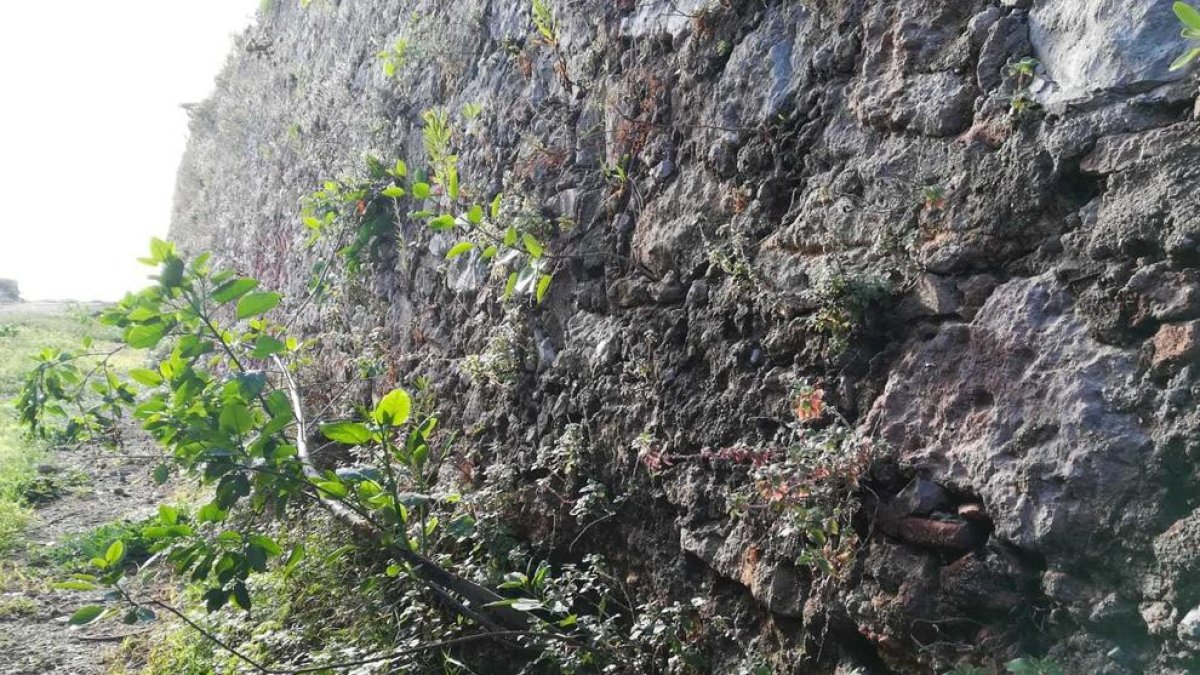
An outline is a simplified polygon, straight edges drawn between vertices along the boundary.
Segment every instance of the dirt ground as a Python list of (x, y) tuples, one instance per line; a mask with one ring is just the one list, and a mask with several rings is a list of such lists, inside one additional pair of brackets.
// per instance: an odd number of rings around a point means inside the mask
[[(68, 537), (114, 521), (144, 519), (154, 514), (158, 503), (166, 501), (168, 488), (157, 486), (150, 476), (154, 461), (128, 458), (130, 454), (154, 452), (134, 445), (119, 452), (96, 447), (52, 451), (37, 469), (52, 478), (76, 475), (88, 477), (56, 499), (39, 505), (25, 532), (24, 544), (11, 552), (0, 554), (0, 675), (68, 674), (83, 675), (108, 672), (107, 657), (115, 650), (123, 636), (147, 629), (111, 620), (80, 628), (68, 626), (67, 617), (80, 606), (101, 602), (103, 593), (53, 590), (52, 583), (65, 580), (68, 572), (38, 560), (37, 552), (61, 542)], [(20, 323), (30, 317), (68, 316), (100, 307), (93, 304), (54, 302), (23, 302), (0, 305), (0, 320)], [(0, 405), (7, 405), (7, 396), (0, 392)]]
[(113, 520), (141, 520), (154, 514), (158, 503), (165, 500), (166, 494), (150, 477), (150, 468), (145, 462), (116, 458), (113, 452), (95, 448), (55, 452), (51, 464), (59, 471), (83, 471), (91, 476), (90, 482), (39, 508), (27, 532), (28, 548), (4, 562), (6, 572), (20, 580), (7, 585), (18, 587), (0, 595), (0, 602), (21, 598), (31, 600), (36, 608), (33, 612), (0, 618), (0, 673), (7, 675), (30, 675), (48, 673), (80, 675), (106, 672), (106, 658), (126, 635), (146, 629), (126, 626), (117, 621), (105, 621), (96, 625), (79, 628), (67, 625), (66, 619), (78, 607), (100, 601), (103, 593), (52, 590), (49, 585), (58, 579), (59, 570), (38, 568), (31, 562), (33, 550), (52, 546), (72, 534), (84, 532)]

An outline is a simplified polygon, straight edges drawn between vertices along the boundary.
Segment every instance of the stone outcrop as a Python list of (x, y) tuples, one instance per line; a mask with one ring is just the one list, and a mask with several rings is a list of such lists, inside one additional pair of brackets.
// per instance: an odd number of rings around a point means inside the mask
[[(482, 108), (454, 137), (464, 185), (474, 195), (505, 193), (545, 218), (572, 223), (547, 240), (561, 260), (544, 305), (505, 310), (482, 264), (468, 256), (446, 263), (450, 238), (402, 218), (397, 227), (407, 245), (383, 252), (346, 293), (304, 311), (328, 373), (347, 373), (353, 360), (373, 353), (400, 379), (428, 376), (451, 425), (473, 431), (457, 448), (481, 484), (525, 505), (516, 532), (542, 551), (602, 553), (629, 572), (644, 598), (720, 594), (738, 607), (739, 634), (810, 645), (813, 669), (831, 671), (840, 659), (877, 672), (942, 672), (955, 665), (1045, 652), (1073, 673), (1186, 673), (1200, 669), (1199, 381), (1200, 335), (1200, 134), (1190, 77), (1164, 68), (1183, 47), (1167, 1), (818, 0), (813, 2), (553, 2), (563, 59), (535, 40), (526, 3), (362, 0), (314, 0), (305, 8), (279, 1), (242, 40), (211, 99), (192, 111), (192, 140), (180, 171), (172, 236), (191, 250), (206, 249), (295, 297), (303, 295), (322, 248), (306, 248), (296, 204), (325, 180), (361, 172), (363, 153), (421, 161), (420, 112), (433, 106)], [(771, 445), (786, 436), (794, 384), (822, 381), (828, 401), (885, 450), (863, 478), (862, 543), (854, 573), (836, 585), (796, 563), (797, 534), (730, 519), (730, 495), (749, 484), (746, 469), (700, 461), (706, 448)], [(537, 463), (575, 424), (592, 443), (580, 469), (626, 499), (617, 514), (583, 533), (561, 503), (536, 492)], [(508, 383), (467, 375), (460, 363), (499, 346)], [(1029, 90), (1040, 106), (1012, 112), (1023, 83), (1005, 65), (1030, 56), (1040, 63)], [(679, 459), (652, 478), (638, 460), (639, 437)], [(385, 77), (375, 54), (405, 38), (410, 54), (395, 78)], [(855, 324), (838, 336), (820, 318), (833, 307), (848, 307)], [(624, 161), (630, 178), (617, 186), (604, 170)]]

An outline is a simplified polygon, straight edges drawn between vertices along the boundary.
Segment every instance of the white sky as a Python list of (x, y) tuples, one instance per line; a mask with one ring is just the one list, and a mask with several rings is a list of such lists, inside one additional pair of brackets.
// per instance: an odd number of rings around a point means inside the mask
[(169, 223), (175, 175), (187, 139), (187, 116), (179, 104), (204, 100), (231, 47), (231, 36), (250, 24), (259, 0), (6, 0), (0, 4), (0, 278), (16, 278), (26, 299), (114, 299), (143, 286), (149, 269), (134, 261), (146, 253), (150, 236), (164, 237)]

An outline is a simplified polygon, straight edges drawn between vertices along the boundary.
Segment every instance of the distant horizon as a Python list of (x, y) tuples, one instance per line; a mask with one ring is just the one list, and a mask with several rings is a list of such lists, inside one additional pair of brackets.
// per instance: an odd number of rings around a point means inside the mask
[[(152, 271), (136, 262), (147, 250), (151, 236), (165, 237), (171, 217), (176, 175), (188, 138), (188, 115), (182, 105), (207, 100), (233, 47), (233, 37), (251, 25), (260, 0), (128, 0), (122, 3), (96, 3), (89, 0), (64, 0), (58, 3), (13, 3), (0, 7), (0, 88), (12, 97), (0, 114), (0, 180), (10, 195), (0, 225), (0, 277), (16, 280), (26, 301), (111, 302), (148, 284)], [(55, 43), (74, 47), (49, 47), (44, 35), (52, 26)]]

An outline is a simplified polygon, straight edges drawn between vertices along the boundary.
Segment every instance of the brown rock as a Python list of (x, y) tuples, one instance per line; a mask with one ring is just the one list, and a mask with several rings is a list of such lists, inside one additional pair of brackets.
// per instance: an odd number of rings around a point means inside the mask
[(1154, 336), (1153, 341), (1154, 353), (1152, 359), (1152, 366), (1156, 368), (1180, 366), (1200, 355), (1200, 321), (1191, 321), (1186, 323), (1162, 325)]

